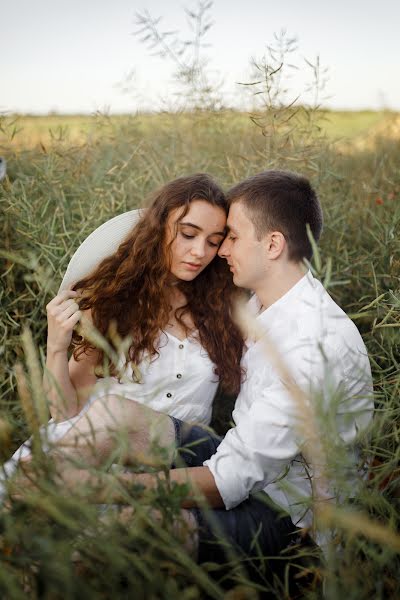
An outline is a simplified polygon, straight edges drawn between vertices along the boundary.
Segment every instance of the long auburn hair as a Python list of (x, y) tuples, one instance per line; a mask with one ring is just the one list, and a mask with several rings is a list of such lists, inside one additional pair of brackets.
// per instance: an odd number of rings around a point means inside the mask
[[(131, 342), (125, 361), (132, 364), (133, 370), (145, 355), (155, 360), (159, 353), (160, 332), (167, 324), (171, 309), (168, 291), (169, 265), (171, 260), (170, 249), (166, 244), (166, 225), (169, 214), (176, 208), (183, 208), (181, 219), (188, 212), (190, 203), (195, 200), (203, 200), (228, 212), (228, 206), (223, 192), (209, 175), (201, 173), (177, 179), (165, 185), (152, 196), (150, 206), (146, 209), (138, 222), (114, 254), (104, 259), (91, 274), (76, 283), (73, 289), (82, 291), (82, 297), (79, 302), (81, 310), (90, 309), (94, 326), (104, 337), (109, 338), (111, 323), (119, 338), (129, 338)], [(232, 318), (233, 304), (240, 291), (234, 286), (226, 261), (217, 255), (194, 280), (188, 282), (180, 280), (176, 285), (186, 298), (186, 305), (174, 311), (178, 322), (185, 327), (186, 333), (190, 334), (182, 319), (185, 314), (190, 313), (199, 339), (215, 366), (215, 372), (223, 389), (229, 393), (238, 393), (241, 380), (240, 364), (243, 348), (242, 334)], [(94, 346), (88, 340), (74, 332), (72, 341), (75, 360)], [(102, 365), (105, 353), (100, 350), (98, 364)], [(115, 374), (117, 365), (111, 365), (111, 373)]]

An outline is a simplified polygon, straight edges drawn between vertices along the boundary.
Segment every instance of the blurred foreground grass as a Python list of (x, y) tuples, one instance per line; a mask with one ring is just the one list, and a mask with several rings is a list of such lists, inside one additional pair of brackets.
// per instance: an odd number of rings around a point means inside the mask
[[(183, 114), (140, 115), (108, 118), (105, 114), (87, 117), (2, 118), (0, 152), (8, 162), (8, 177), (0, 183), (0, 311), (0, 397), (2, 412), (0, 439), (3, 460), (9, 457), (16, 446), (30, 433), (16, 388), (15, 364), (27, 364), (20, 337), (24, 326), (30, 327), (38, 354), (43, 362), (46, 330), (45, 305), (56, 293), (63, 273), (74, 250), (91, 231), (109, 217), (141, 205), (150, 191), (177, 176), (203, 170), (212, 174), (226, 187), (260, 170), (275, 167), (300, 171), (309, 177), (319, 192), (325, 215), (325, 229), (314, 268), (338, 303), (355, 319), (369, 349), (374, 376), (377, 413), (371, 436), (370, 457), (374, 459), (370, 479), (355, 503), (369, 526), (364, 529), (354, 520), (337, 518), (337, 538), (321, 571), (326, 580), (326, 599), (396, 598), (400, 597), (398, 542), (399, 515), (400, 359), (400, 223), (399, 116), (395, 114), (360, 113), (352, 117), (342, 113), (303, 115), (290, 130), (285, 119), (269, 114), (248, 116), (227, 111), (209, 113), (200, 111)], [(129, 500), (138, 515), (128, 527), (99, 520), (97, 510), (84, 502), (84, 496), (66, 497), (44, 476), (46, 465), (40, 466), (42, 489), (0, 513), (0, 591), (3, 598), (125, 598), (223, 598), (256, 598), (261, 591), (245, 574), (246, 564), (233, 561), (228, 570), (237, 595), (225, 596), (227, 574), (214, 573), (212, 564), (200, 569), (188, 558), (170, 525), (184, 490), (167, 490), (161, 485), (148, 502), (162, 512), (161, 525), (144, 511), (139, 491)], [(277, 585), (274, 598), (289, 597), (289, 591)], [(226, 421), (228, 409), (220, 404), (218, 419)], [(70, 561), (74, 550), (80, 552), (81, 561)], [(306, 597), (317, 597), (311, 588)]]

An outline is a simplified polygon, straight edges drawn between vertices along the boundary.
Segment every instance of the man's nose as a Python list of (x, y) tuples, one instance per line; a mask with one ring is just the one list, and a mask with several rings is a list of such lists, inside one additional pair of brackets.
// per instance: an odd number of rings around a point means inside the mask
[(227, 258), (229, 255), (229, 243), (228, 239), (225, 239), (222, 243), (218, 251), (218, 255), (223, 258)]

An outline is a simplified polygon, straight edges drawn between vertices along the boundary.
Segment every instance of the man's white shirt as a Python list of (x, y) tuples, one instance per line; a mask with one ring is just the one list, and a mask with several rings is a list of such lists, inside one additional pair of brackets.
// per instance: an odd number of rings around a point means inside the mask
[[(321, 435), (326, 436), (327, 432), (336, 447), (345, 447), (349, 469), (349, 486), (356, 477), (357, 454), (353, 443), (359, 432), (364, 430), (372, 418), (373, 406), (371, 371), (365, 346), (355, 325), (332, 299), (319, 281), (309, 271), (303, 278), (275, 303), (262, 312), (256, 295), (250, 299), (248, 306), (255, 318), (259, 335), (267, 337), (282, 358), (295, 382), (304, 391), (323, 424)], [(298, 405), (266, 354), (262, 339), (258, 335), (258, 341), (247, 340), (247, 351), (243, 360), (246, 375), (232, 415), (235, 426), (230, 429), (214, 455), (204, 463), (210, 470), (227, 509), (231, 509), (247, 498), (251, 492), (263, 490), (279, 505), (289, 512), (295, 525), (309, 528), (312, 524), (312, 513), (310, 507), (312, 471), (301, 452), (305, 439), (299, 424), (301, 420)], [(340, 492), (332, 482), (331, 495), (337, 497)]]

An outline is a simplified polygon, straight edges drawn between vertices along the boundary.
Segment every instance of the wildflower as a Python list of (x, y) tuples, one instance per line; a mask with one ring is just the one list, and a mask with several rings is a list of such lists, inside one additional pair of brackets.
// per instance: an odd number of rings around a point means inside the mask
[(384, 203), (383, 199), (381, 197), (377, 197), (375, 201), (376, 205), (383, 205)]

